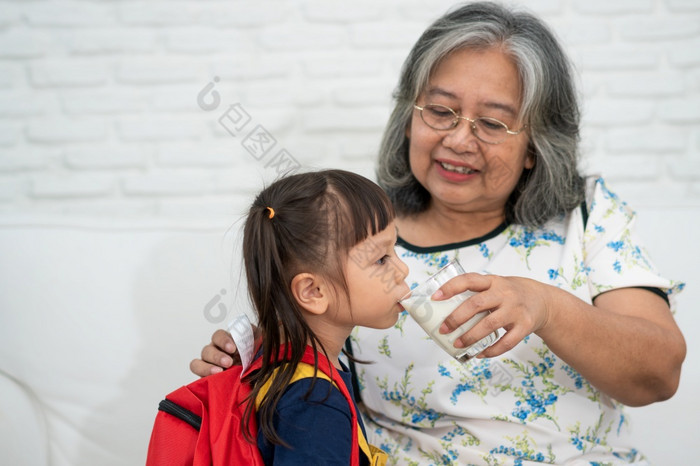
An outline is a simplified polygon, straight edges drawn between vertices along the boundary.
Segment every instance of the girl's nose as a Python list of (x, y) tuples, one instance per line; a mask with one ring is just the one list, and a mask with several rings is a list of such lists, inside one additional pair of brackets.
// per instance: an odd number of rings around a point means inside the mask
[(397, 283), (403, 282), (406, 278), (408, 275), (409, 270), (408, 267), (401, 259), (397, 258), (398, 260), (398, 268), (400, 273), (396, 275), (397, 279)]

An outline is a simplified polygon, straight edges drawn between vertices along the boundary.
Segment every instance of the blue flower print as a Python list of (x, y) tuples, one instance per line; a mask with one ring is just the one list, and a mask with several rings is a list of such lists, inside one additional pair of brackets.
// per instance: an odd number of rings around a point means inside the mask
[(619, 275), (621, 272), (622, 267), (620, 262), (618, 258), (613, 264), (613, 268)]
[(562, 369), (566, 372), (569, 377), (571, 377), (574, 382), (574, 384), (577, 389), (581, 389), (583, 387), (585, 379), (576, 371), (570, 366), (566, 365), (562, 365)]
[(453, 404), (457, 404), (458, 398), (461, 393), (472, 390), (474, 388), (472, 384), (466, 383), (461, 383), (456, 386), (456, 387), (452, 392), (450, 399), (451, 403)]
[(425, 399), (432, 391), (432, 387), (435, 381), (431, 381), (419, 391), (421, 395), (417, 398), (412, 392), (419, 387), (414, 386), (411, 380), (414, 365), (410, 364), (404, 371), (404, 376), (400, 382), (394, 383), (391, 388), (386, 377), (382, 380), (376, 379), (377, 386), (381, 389), (381, 395), (383, 399), (402, 409), (402, 419), (404, 423), (413, 424), (417, 427), (433, 427), (436, 421), (445, 415), (428, 407)]
[(606, 244), (607, 247), (612, 249), (616, 252), (619, 252), (624, 246), (624, 242), (622, 241), (612, 241)]
[(452, 378), (452, 376), (449, 370), (442, 364), (442, 363), (438, 365), (438, 372), (441, 376), (446, 377)]
[(580, 451), (582, 451), (584, 447), (583, 448), (583, 443), (580, 437), (572, 437), (571, 440), (572, 444)]
[(540, 236), (543, 240), (551, 242), (555, 242), (563, 245), (566, 239), (552, 231), (546, 231)]
[[(457, 371), (454, 375), (455, 384), (450, 397), (450, 401), (453, 405), (457, 405), (460, 400), (460, 396), (466, 392), (470, 392), (470, 396), (477, 396), (483, 399), (487, 394), (490, 389), (494, 388), (494, 376), (492, 372), (491, 359), (484, 359), (482, 360), (475, 360), (470, 364), (470, 368), (468, 372)], [(496, 383), (501, 383), (502, 379), (499, 378)]]
[(432, 409), (428, 409), (421, 412), (414, 413), (411, 419), (413, 423), (417, 424), (426, 419), (431, 422), (431, 425), (442, 416), (441, 414)]
[(549, 394), (545, 397), (543, 393), (533, 390), (528, 390), (526, 399), (525, 400), (526, 404), (525, 404), (519, 400), (515, 403), (517, 407), (512, 411), (513, 416), (523, 421), (533, 414), (537, 416), (543, 416), (546, 412), (546, 407), (553, 404), (558, 400), (558, 396), (552, 393)]
[[(585, 452), (592, 447), (606, 443), (598, 437), (598, 432), (589, 429), (585, 435), (579, 432), (579, 428), (578, 426), (573, 430), (571, 431), (572, 435), (570, 438), (571, 444), (576, 447), (580, 451)], [(609, 462), (604, 464), (610, 464)]]
[(425, 264), (430, 267), (434, 267), (441, 268), (448, 264), (451, 259), (450, 255), (442, 253), (418, 253), (407, 250), (401, 254), (401, 257), (406, 259), (411, 258), (415, 258), (419, 260)]
[(621, 413), (617, 429), (617, 433), (619, 436), (622, 429), (626, 422), (626, 418), (624, 413)]
[(613, 200), (623, 205), (626, 205), (626, 203), (620, 200), (619, 196), (608, 189), (607, 186), (602, 178), (598, 178), (596, 181), (597, 186), (600, 188), (603, 194), (604, 198)]
[(446, 434), (442, 436), (441, 440), (448, 442), (452, 442), (456, 437), (462, 436), (467, 434), (467, 431), (459, 425), (454, 425), (456, 426), (452, 429)]
[(565, 237), (563, 237), (552, 230), (533, 230), (528, 228), (518, 227), (512, 227), (509, 233), (509, 246), (517, 250), (520, 255), (524, 257), (526, 264), (530, 255), (534, 249), (539, 246), (548, 246), (554, 243), (563, 245), (565, 242)]
[(481, 243), (479, 246), (479, 250), (483, 257), (488, 259), (489, 258), (490, 258), (492, 254), (490, 253), (487, 245), (485, 244), (487, 243)]
[(493, 449), (489, 452), (491, 455), (496, 454), (509, 456), (514, 458), (513, 464), (516, 466), (522, 466), (524, 460), (539, 462), (543, 462), (547, 459), (541, 452), (529, 451), (525, 451), (519, 448), (509, 447), (502, 445)]
[(613, 453), (614, 457), (620, 458), (626, 460), (628, 463), (636, 461), (640, 459), (644, 459), (643, 455), (642, 454), (641, 456), (639, 451), (633, 448), (628, 453), (624, 455), (617, 452)]

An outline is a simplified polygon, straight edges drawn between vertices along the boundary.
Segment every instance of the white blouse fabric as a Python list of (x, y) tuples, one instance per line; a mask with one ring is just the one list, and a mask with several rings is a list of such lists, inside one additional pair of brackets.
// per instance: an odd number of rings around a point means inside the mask
[[(357, 328), (352, 336), (354, 354), (358, 359), (375, 363), (356, 365), (368, 432), (372, 443), (382, 447), (390, 456), (390, 465), (529, 465), (541, 463), (580, 465), (647, 464), (643, 454), (635, 448), (628, 437), (629, 425), (622, 406), (590, 385), (581, 375), (560, 359), (533, 333), (511, 350), (498, 358), (472, 360), (462, 365), (442, 351), (404, 311), (395, 326), (387, 330)], [(655, 270), (634, 231), (635, 213), (608, 189), (601, 178), (589, 178), (587, 182), (587, 214), (580, 208), (535, 230), (516, 225), (503, 226), (483, 237), (467, 242), (422, 249), (400, 242), (396, 252), (411, 270), (406, 282), (412, 287), (457, 257), (466, 270), (487, 274), (528, 277), (566, 290), (588, 303), (605, 291), (627, 287), (653, 287), (665, 292), (673, 305), (673, 295), (683, 289), (683, 284), (663, 278)]]

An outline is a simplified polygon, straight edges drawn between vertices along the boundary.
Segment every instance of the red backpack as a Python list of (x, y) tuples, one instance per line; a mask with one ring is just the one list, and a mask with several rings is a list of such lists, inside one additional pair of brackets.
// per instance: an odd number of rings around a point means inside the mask
[[(196, 466), (225, 465), (264, 465), (256, 443), (250, 443), (244, 434), (241, 424), (251, 387), (241, 380), (242, 366), (236, 366), (220, 373), (205, 377), (178, 389), (167, 395), (165, 400), (160, 402), (149, 445), (146, 466), (165, 466), (188, 465)], [(318, 377), (331, 380), (348, 401), (353, 421), (353, 444), (351, 465), (359, 466), (358, 444), (371, 459), (371, 464), (383, 464), (380, 455), (385, 455), (366, 443), (357, 421), (357, 414), (348, 390), (336, 369), (322, 354), (318, 354)], [(314, 354), (312, 347), (307, 347), (294, 379), (313, 376)], [(257, 423), (254, 411), (248, 423), (250, 438), (257, 439)], [(259, 357), (247, 370), (245, 375), (260, 368), (261, 361)]]

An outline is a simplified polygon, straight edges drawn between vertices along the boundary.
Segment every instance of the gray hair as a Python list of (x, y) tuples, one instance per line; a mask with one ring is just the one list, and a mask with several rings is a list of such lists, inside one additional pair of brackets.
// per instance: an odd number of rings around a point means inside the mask
[(529, 13), (511, 10), (491, 2), (478, 2), (453, 8), (426, 29), (404, 62), (398, 86), (394, 94), (395, 105), (383, 136), (377, 168), (377, 180), (390, 197), (399, 215), (415, 214), (428, 209), (431, 195), (416, 179), (411, 172), (408, 160), (409, 141), (405, 131), (410, 123), (415, 101), (427, 85), (431, 74), (439, 63), (452, 52), (462, 48), (483, 49), (498, 47), (512, 58), (519, 72), (522, 90), (521, 120), (527, 122), (530, 139), (528, 151), (535, 161), (533, 169), (525, 169), (506, 205), (506, 221), (536, 228), (556, 216), (568, 212), (584, 200), (584, 182), (577, 169), (580, 114), (570, 63), (554, 35), (541, 20)]

